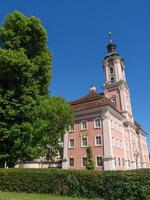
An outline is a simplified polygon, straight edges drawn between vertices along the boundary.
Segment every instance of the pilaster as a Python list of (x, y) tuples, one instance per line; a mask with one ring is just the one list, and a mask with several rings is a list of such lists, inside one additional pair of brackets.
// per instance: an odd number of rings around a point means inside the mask
[(64, 169), (68, 169), (69, 165), (68, 150), (68, 133), (67, 131), (64, 135), (64, 139), (63, 150), (63, 155), (62, 168)]
[(105, 111), (107, 112), (103, 113), (101, 117), (102, 117), (103, 131), (103, 138), (104, 146), (103, 144), (104, 148), (104, 170), (111, 170), (115, 169), (114, 160), (113, 154), (112, 143), (111, 125), (111, 123), (109, 111)]

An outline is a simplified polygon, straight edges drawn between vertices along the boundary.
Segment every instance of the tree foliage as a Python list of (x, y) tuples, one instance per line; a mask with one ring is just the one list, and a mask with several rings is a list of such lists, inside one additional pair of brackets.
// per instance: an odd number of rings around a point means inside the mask
[(93, 157), (92, 148), (93, 147), (89, 146), (86, 148), (87, 157), (86, 168), (88, 170), (94, 170), (95, 166), (94, 165)]
[(52, 58), (51, 53), (48, 49), (46, 44), (47, 38), (47, 34), (40, 21), (40, 20), (35, 17), (27, 17), (17, 11), (8, 15), (0, 29), (0, 98), (0, 166), (4, 167), (4, 163), (7, 163), (8, 168), (14, 166), (18, 160), (23, 161), (28, 161), (38, 157), (41, 152), (44, 156), (48, 155), (47, 149), (48, 151), (47, 145), (52, 145), (54, 150), (58, 149), (58, 143), (60, 136), (62, 136), (66, 128), (72, 119), (71, 110), (67, 103), (62, 98), (56, 97), (49, 97), (49, 93), (48, 90), (51, 78), (51, 62)]

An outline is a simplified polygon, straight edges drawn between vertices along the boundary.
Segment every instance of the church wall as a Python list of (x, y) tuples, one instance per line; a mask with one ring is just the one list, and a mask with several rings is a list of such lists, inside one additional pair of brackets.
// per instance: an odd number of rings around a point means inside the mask
[[(87, 118), (87, 116), (84, 117), (86, 118), (82, 117), (83, 118), (82, 120), (77, 120), (76, 119), (74, 128), (75, 126), (74, 132), (70, 133), (68, 133), (68, 160), (70, 160), (70, 158), (74, 158), (74, 166), (68, 166), (68, 168), (82, 169), (86, 169), (85, 168), (82, 164), (82, 158), (87, 156), (86, 153), (86, 147), (82, 147), (82, 137), (87, 137), (87, 146), (92, 146), (93, 158), (96, 166), (96, 157), (99, 156), (103, 157), (103, 145), (102, 129), (100, 128), (95, 129), (94, 126), (94, 121), (95, 117), (93, 118)], [(83, 131), (81, 131), (81, 121), (83, 121), (83, 119), (85, 120), (87, 120), (87, 130)], [(95, 143), (95, 137), (97, 136), (101, 136), (102, 142), (102, 143), (100, 146), (96, 146)], [(70, 139), (74, 139), (75, 145), (75, 147), (73, 148), (69, 148), (69, 141)], [(97, 167), (96, 168), (100, 169), (103, 167)]]
[(116, 98), (116, 109), (117, 107), (118, 111), (121, 111), (120, 97), (119, 89), (108, 89), (104, 92), (106, 93), (106, 97), (109, 99), (111, 99), (114, 95)]
[(113, 116), (111, 116), (111, 127), (112, 139), (113, 155), (115, 162), (115, 169), (125, 169), (125, 163), (126, 157), (125, 152), (124, 137), (124, 133), (122, 121)]

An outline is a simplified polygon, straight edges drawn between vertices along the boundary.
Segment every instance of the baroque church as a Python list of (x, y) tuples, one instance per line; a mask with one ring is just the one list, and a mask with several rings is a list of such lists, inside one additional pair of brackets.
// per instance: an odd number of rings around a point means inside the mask
[(142, 168), (146, 168), (150, 167), (148, 147), (147, 144), (147, 135), (138, 122), (136, 122), (133, 116), (130, 98), (130, 91), (126, 80), (124, 62), (122, 58), (116, 50), (116, 45), (112, 40), (111, 33), (109, 33), (109, 42), (107, 46), (107, 54), (103, 60), (103, 64), (105, 80), (103, 87), (104, 93), (97, 93), (95, 85), (92, 85), (88, 94), (74, 101), (70, 102), (71, 107), (73, 108), (75, 121), (74, 124), (70, 125), (68, 130), (64, 136), (62, 169), (84, 169), (87, 162), (86, 147), (90, 146), (93, 154), (93, 160), (95, 164), (95, 168), (101, 170), (121, 170)]
[(105, 80), (103, 87), (104, 93), (97, 93), (94, 85), (91, 86), (88, 94), (74, 101), (69, 102), (74, 112), (75, 123), (69, 126), (69, 130), (65, 134), (61, 145), (63, 149), (63, 155), (57, 157), (51, 162), (49, 162), (43, 158), (40, 158), (31, 162), (25, 163), (18, 163), (16, 167), (34, 168), (60, 167), (66, 169), (85, 169), (86, 163), (87, 162), (86, 147), (90, 146), (93, 154), (93, 160), (95, 164), (95, 169), (102, 170), (124, 170), (142, 168), (149, 168), (150, 166), (149, 155), (147, 143), (147, 133), (142, 128), (140, 124), (136, 122), (133, 116), (130, 98), (130, 91), (126, 80), (124, 62), (122, 58), (117, 51), (115, 43), (112, 40), (111, 33), (109, 33), (109, 42), (107, 46), (107, 54), (103, 61), (103, 65)]

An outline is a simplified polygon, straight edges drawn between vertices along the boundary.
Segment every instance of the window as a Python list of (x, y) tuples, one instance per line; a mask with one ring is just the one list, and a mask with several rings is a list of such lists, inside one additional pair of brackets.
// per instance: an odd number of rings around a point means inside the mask
[(111, 77), (111, 83), (114, 83), (114, 77)]
[(122, 160), (122, 165), (125, 166), (125, 161), (123, 157)]
[(82, 137), (81, 145), (82, 147), (86, 147), (87, 145), (87, 137)]
[(70, 166), (74, 166), (74, 158), (71, 157), (69, 160), (69, 164)]
[(118, 158), (118, 165), (120, 166), (121, 165), (120, 158)]
[(112, 103), (116, 105), (117, 104), (116, 97), (117, 96), (113, 96), (111, 99)]
[(113, 74), (114, 72), (114, 71), (113, 67), (110, 67), (110, 74)]
[(99, 167), (103, 165), (102, 157), (101, 156), (97, 156), (96, 163), (98, 167)]
[(81, 124), (81, 130), (87, 130), (87, 121), (82, 121)]
[(116, 158), (117, 157), (114, 157), (114, 161), (115, 167), (117, 165)]
[(69, 125), (69, 132), (74, 132), (74, 124), (70, 124), (72, 125)]
[(82, 166), (86, 166), (87, 161), (87, 157), (83, 157), (82, 160)]
[(70, 139), (69, 142), (69, 148), (74, 148), (75, 146), (74, 139)]
[(130, 168), (130, 160), (128, 160), (128, 165)]
[(98, 146), (102, 145), (102, 141), (101, 136), (96, 136), (95, 139), (95, 145)]
[(94, 121), (94, 128), (100, 128), (101, 126), (101, 122), (100, 118), (96, 118)]

